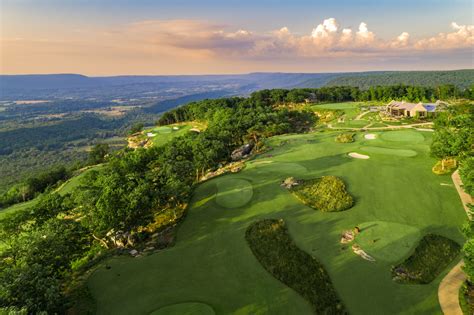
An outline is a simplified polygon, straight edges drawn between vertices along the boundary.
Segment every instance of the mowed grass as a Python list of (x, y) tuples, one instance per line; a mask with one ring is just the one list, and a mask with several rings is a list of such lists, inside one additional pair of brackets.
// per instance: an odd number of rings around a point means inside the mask
[(194, 302), (188, 302), (186, 303), (182, 303), (166, 306), (150, 313), (150, 315), (211, 315), (215, 314), (214, 310), (208, 305), (202, 303)]
[(413, 150), (407, 149), (397, 149), (381, 147), (371, 146), (362, 146), (361, 145), (360, 150), (361, 151), (368, 154), (377, 154), (388, 155), (404, 157), (412, 157), (417, 155), (417, 152)]
[[(211, 306), (217, 314), (311, 314), (311, 305), (294, 291), (271, 276), (257, 261), (245, 240), (245, 230), (257, 220), (269, 218), (285, 220), (289, 233), (297, 246), (314, 257), (324, 265), (339, 296), (350, 314), (441, 314), (437, 296), (437, 287), (449, 267), (428, 285), (400, 285), (391, 280), (391, 269), (393, 265), (406, 259), (423, 234), (432, 233), (446, 236), (462, 244), (463, 238), (459, 228), (467, 219), (456, 191), (453, 187), (439, 184), (451, 181), (449, 176), (436, 176), (430, 170), (435, 161), (429, 155), (430, 133), (420, 137), (414, 136), (414, 141), (391, 141), (396, 138), (407, 139), (402, 130), (399, 135), (391, 134), (388, 141), (383, 138), (384, 132), (377, 132), (376, 140), (364, 140), (362, 134), (358, 134), (355, 142), (342, 145), (333, 141), (338, 132), (281, 136), (270, 139), (268, 144), (275, 150), (248, 163), (246, 168), (238, 174), (228, 174), (203, 183), (197, 187), (186, 218), (179, 229), (175, 246), (152, 255), (140, 258), (116, 257), (105, 261), (111, 268), (99, 267), (88, 280), (88, 285), (97, 303), (97, 314), (148, 314), (167, 305), (188, 302), (200, 302)], [(342, 178), (355, 198), (355, 204), (350, 210), (334, 213), (322, 213), (305, 206), (279, 185), (288, 176), (304, 179), (318, 178), (325, 175), (334, 175)], [(231, 179), (247, 180), (253, 187), (252, 199), (243, 206), (230, 211), (216, 202), (219, 184)], [(339, 243), (341, 232), (359, 225), (364, 227), (358, 237), (361, 248), (376, 258), (376, 262), (367, 262)], [(416, 151), (417, 155), (409, 158), (375, 153), (369, 160), (350, 159), (346, 154), (356, 152), (361, 145)], [(380, 225), (370, 227), (374, 222)]]
[(191, 129), (196, 128), (202, 130), (206, 128), (204, 124), (197, 122), (190, 122), (188, 123), (183, 123), (175, 124), (164, 126), (160, 126), (145, 130), (143, 134), (147, 137), (147, 133), (151, 133), (155, 136), (149, 137), (152, 141), (154, 146), (159, 146), (163, 145), (175, 137), (181, 136), (189, 132)]
[(251, 199), (253, 195), (253, 189), (252, 185), (248, 180), (228, 177), (216, 183), (217, 192), (216, 195), (216, 202), (220, 205), (226, 208), (237, 208), (243, 206), (248, 203)]

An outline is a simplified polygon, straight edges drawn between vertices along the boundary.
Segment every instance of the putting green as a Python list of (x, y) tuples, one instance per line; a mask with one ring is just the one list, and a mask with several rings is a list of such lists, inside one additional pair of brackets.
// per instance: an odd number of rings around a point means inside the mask
[(361, 230), (354, 241), (361, 246), (361, 248), (377, 260), (394, 263), (398, 261), (409, 254), (409, 253), (416, 245), (421, 236), (419, 229), (409, 225), (392, 222), (382, 221), (370, 221), (358, 225)]
[(188, 302), (186, 303), (180, 303), (166, 306), (152, 312), (150, 315), (211, 315), (215, 314), (215, 313), (211, 306), (203, 303), (193, 302)]
[(216, 182), (217, 191), (216, 198), (216, 202), (221, 206), (228, 208), (237, 208), (243, 206), (249, 202), (252, 198), (253, 194), (253, 188), (252, 184), (248, 181), (244, 179), (226, 178), (222, 178)]
[(362, 146), (361, 145), (360, 150), (366, 153), (382, 154), (387, 155), (403, 157), (412, 157), (417, 155), (417, 152), (413, 150), (403, 149), (394, 149), (381, 147), (371, 146)]
[(390, 131), (382, 133), (381, 138), (388, 141), (405, 142), (417, 143), (425, 141), (424, 140), (424, 136), (420, 133), (415, 131), (407, 130), (403, 130), (399, 131)]
[(156, 132), (162, 134), (171, 133), (173, 131), (171, 127), (166, 126), (163, 126), (159, 127), (155, 128), (154, 127), (153, 132)]

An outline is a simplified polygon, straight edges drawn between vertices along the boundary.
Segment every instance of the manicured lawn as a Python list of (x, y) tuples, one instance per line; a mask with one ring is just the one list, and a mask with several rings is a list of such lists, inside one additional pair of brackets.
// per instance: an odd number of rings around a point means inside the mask
[(413, 150), (407, 149), (397, 149), (381, 147), (371, 146), (361, 146), (360, 149), (362, 152), (370, 154), (380, 154), (396, 156), (405, 157), (412, 157), (417, 155), (417, 152)]
[(160, 126), (145, 130), (143, 134), (145, 138), (149, 132), (154, 135), (148, 138), (152, 139), (154, 145), (160, 146), (166, 143), (173, 138), (183, 135), (190, 131), (190, 129), (196, 128), (202, 130), (206, 128), (204, 124), (197, 122), (191, 122), (187, 123), (182, 123), (165, 126)]
[(208, 305), (202, 303), (192, 302), (188, 302), (186, 303), (180, 303), (166, 306), (150, 313), (150, 315), (211, 315), (215, 314), (214, 310)]
[(223, 179), (217, 188), (218, 192), (216, 196), (216, 202), (220, 205), (226, 208), (237, 208), (243, 206), (248, 203), (251, 199), (253, 195), (253, 189), (252, 184), (248, 181), (244, 179), (241, 179), (229, 177), (224, 180)]
[[(391, 279), (391, 267), (407, 258), (423, 235), (430, 233), (442, 235), (462, 244), (463, 240), (459, 227), (467, 220), (455, 188), (441, 184), (450, 182), (449, 176), (437, 176), (430, 171), (435, 162), (429, 155), (430, 133), (406, 130), (393, 132), (376, 132), (376, 140), (366, 140), (358, 133), (355, 142), (342, 145), (333, 141), (338, 132), (314, 134), (278, 136), (268, 141), (272, 151), (247, 163), (247, 167), (239, 173), (221, 176), (199, 185), (196, 190), (188, 213), (178, 232), (176, 246), (142, 258), (118, 257), (107, 260), (110, 270), (102, 266), (88, 279), (88, 285), (97, 302), (97, 314), (148, 314), (171, 304), (190, 302), (206, 303), (218, 314), (312, 314), (311, 305), (297, 293), (273, 277), (264, 269), (252, 253), (245, 239), (245, 231), (253, 223), (265, 218), (283, 219), (293, 240), (298, 247), (322, 263), (344, 305), (351, 314), (441, 314), (437, 298), (437, 288), (448, 267), (430, 283), (425, 285), (401, 285)], [(281, 181), (290, 176), (300, 179), (318, 178), (325, 175), (333, 175), (342, 178), (355, 199), (355, 205), (346, 211), (327, 213), (316, 211), (298, 201), (289, 191), (280, 187)], [(234, 193), (240, 201), (245, 194), (239, 194), (228, 182), (233, 179), (246, 181), (254, 187), (251, 198), (245, 205), (230, 209), (219, 204), (216, 194)], [(373, 153), (369, 160), (351, 159), (346, 155), (350, 152), (357, 152), (361, 146), (371, 146), (397, 150), (413, 150), (417, 156), (405, 157)], [(375, 262), (369, 262), (354, 254), (349, 246), (340, 244), (340, 233), (360, 225), (361, 231), (356, 240), (363, 250), (375, 258)]]
[(421, 142), (425, 139), (422, 133), (412, 130), (401, 130), (399, 131), (389, 131), (382, 134), (382, 139), (389, 141), (399, 142), (416, 143)]

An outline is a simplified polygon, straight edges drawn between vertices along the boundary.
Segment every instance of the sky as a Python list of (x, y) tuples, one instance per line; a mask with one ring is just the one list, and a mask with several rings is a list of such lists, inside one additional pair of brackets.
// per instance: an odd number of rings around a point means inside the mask
[(268, 0), (198, 0), (10, 0), (0, 0), (0, 74), (78, 73), (93, 76), (132, 74), (222, 74), (260, 72), (334, 72), (388, 70), (434, 70), (474, 68), (474, 17), (473, 0), (400, 0), (396, 1), (372, 0), (294, 0), (290, 1)]

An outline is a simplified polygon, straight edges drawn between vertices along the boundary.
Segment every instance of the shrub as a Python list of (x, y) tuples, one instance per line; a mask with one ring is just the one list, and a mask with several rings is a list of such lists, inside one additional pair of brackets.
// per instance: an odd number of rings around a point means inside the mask
[(354, 203), (353, 197), (347, 192), (345, 184), (340, 178), (333, 176), (324, 176), (320, 178), (302, 181), (302, 184), (292, 187), (290, 190), (295, 196), (305, 204), (317, 210), (323, 211), (325, 212), (340, 211), (348, 209), (352, 207)]
[(321, 263), (312, 256), (298, 248), (292, 240), (286, 228), (283, 220), (267, 219), (252, 224), (246, 231), (246, 239), (253, 253), (262, 266), (277, 279), (297, 292), (303, 297), (310, 302), (316, 314), (346, 314), (345, 309), (334, 288), (328, 274)]
[(335, 139), (336, 142), (341, 143), (349, 143), (354, 142), (354, 139), (355, 133), (341, 133), (343, 134), (339, 134)]
[(402, 263), (392, 268), (392, 276), (394, 281), (402, 283), (427, 284), (434, 280), (460, 253), (460, 245), (450, 239), (437, 235), (429, 234), (423, 237), (415, 249), (414, 253), (410, 256)]
[(452, 173), (457, 167), (457, 163), (456, 159), (452, 158), (447, 158), (437, 162), (432, 168), (432, 172), (438, 175), (443, 175)]

